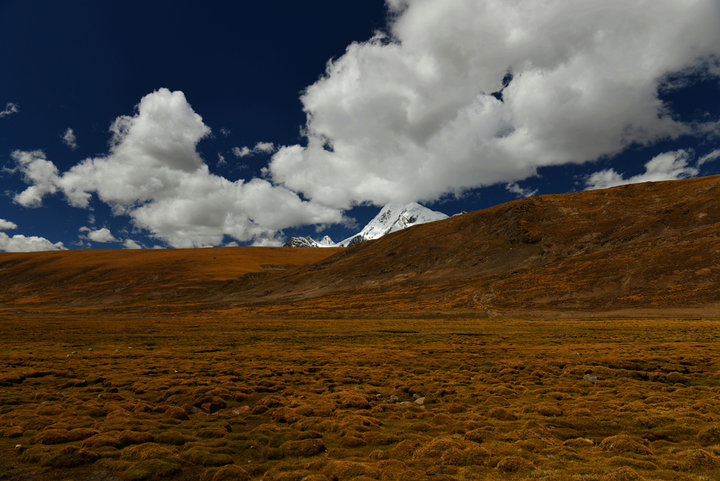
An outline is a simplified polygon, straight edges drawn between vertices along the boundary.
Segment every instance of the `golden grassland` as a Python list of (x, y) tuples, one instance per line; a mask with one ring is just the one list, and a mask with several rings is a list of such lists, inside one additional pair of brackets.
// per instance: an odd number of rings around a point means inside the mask
[(88, 251), (0, 254), (0, 481), (231, 481), (402, 481), (429, 480), (720, 481), (720, 248), (720, 176), (521, 200), (401, 231), (347, 249), (233, 248), (156, 251)]
[(282, 480), (550, 480), (720, 480), (720, 331), (715, 320), (627, 319), (622, 320), (412, 319), (328, 319), (318, 320), (245, 318), (235, 313), (220, 311), (198, 315), (143, 317), (65, 313), (0, 319), (0, 475), (2, 480)]

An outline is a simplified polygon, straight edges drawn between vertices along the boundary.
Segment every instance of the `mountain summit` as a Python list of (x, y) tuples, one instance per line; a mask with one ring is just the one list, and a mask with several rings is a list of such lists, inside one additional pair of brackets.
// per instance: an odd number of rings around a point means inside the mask
[(357, 244), (364, 241), (377, 239), (387, 234), (401, 230), (412, 226), (446, 219), (448, 216), (440, 212), (434, 211), (414, 202), (406, 204), (390, 203), (384, 206), (375, 218), (370, 221), (359, 233), (336, 244), (341, 247), (345, 247)]
[(284, 247), (347, 247), (364, 241), (377, 239), (389, 233), (395, 232), (416, 225), (423, 224), (448, 218), (444, 213), (431, 210), (415, 202), (406, 204), (392, 203), (385, 205), (377, 215), (358, 233), (336, 244), (326, 235), (320, 242), (308, 237), (293, 237), (285, 243)]

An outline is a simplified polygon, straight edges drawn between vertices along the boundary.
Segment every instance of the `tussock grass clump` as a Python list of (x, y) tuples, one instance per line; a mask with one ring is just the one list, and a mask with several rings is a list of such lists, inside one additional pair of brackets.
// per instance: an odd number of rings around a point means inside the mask
[(297, 457), (308, 457), (316, 455), (326, 451), (325, 445), (321, 439), (304, 439), (302, 440), (288, 441), (282, 444), (280, 448), (285, 455)]
[(563, 411), (560, 406), (546, 403), (543, 403), (535, 406), (535, 411), (542, 416), (549, 417), (559, 417), (563, 415)]
[(95, 435), (87, 439), (83, 443), (83, 447), (92, 448), (111, 447), (115, 448), (119, 448), (123, 446), (121, 439), (117, 435), (109, 433), (104, 433)]
[(195, 433), (197, 437), (206, 439), (213, 438), (222, 438), (229, 432), (227, 427), (221, 426), (212, 426), (200, 429)]
[(488, 413), (488, 417), (489, 416), (495, 419), (506, 421), (513, 421), (518, 419), (516, 415), (506, 409), (502, 407), (492, 408)]
[(68, 468), (91, 463), (97, 460), (100, 456), (96, 453), (76, 446), (67, 446), (57, 451), (56, 451), (46, 458), (41, 460), (40, 465), (49, 466), (55, 468)]
[(121, 458), (127, 460), (134, 460), (161, 459), (176, 458), (176, 453), (170, 449), (153, 442), (149, 442), (144, 444), (132, 445), (122, 450)]
[(71, 429), (73, 430), (61, 429), (47, 429), (38, 434), (35, 438), (35, 442), (47, 445), (60, 444), (83, 440), (99, 433), (96, 430), (84, 428)]
[(567, 439), (563, 443), (564, 446), (568, 446), (574, 448), (587, 448), (591, 447), (595, 444), (592, 439), (578, 437), (578, 438)]
[(230, 464), (216, 469), (208, 470), (203, 478), (203, 481), (250, 481), (251, 477), (247, 471), (238, 465)]
[(448, 436), (442, 436), (433, 439), (415, 451), (414, 457), (419, 458), (423, 458), (436, 460), (441, 458), (444, 453), (452, 449), (460, 450), (465, 446), (458, 440)]
[(200, 447), (192, 447), (182, 453), (182, 458), (199, 465), (204, 466), (220, 466), (233, 464), (233, 460), (232, 456)]
[(643, 481), (643, 478), (636, 472), (632, 469), (627, 467), (621, 467), (610, 472), (606, 474), (599, 479), (602, 481)]
[(630, 453), (642, 455), (651, 455), (652, 453), (650, 449), (639, 441), (639, 439), (625, 434), (616, 435), (608, 437), (602, 440), (599, 447), (604, 450), (619, 453)]
[(702, 449), (692, 449), (674, 453), (673, 453), (671, 461), (666, 464), (671, 469), (683, 471), (703, 471), (716, 468), (720, 466), (720, 464), (717, 457)]
[(464, 435), (464, 439), (467, 440), (472, 441), (476, 443), (482, 443), (489, 436), (489, 432), (481, 428), (477, 428), (467, 432)]
[(535, 465), (530, 461), (522, 457), (516, 456), (508, 456), (503, 458), (497, 463), (496, 468), (499, 471), (505, 473), (510, 473), (527, 472), (536, 469)]
[(161, 444), (182, 445), (191, 440), (191, 439), (181, 432), (177, 430), (165, 430), (157, 433), (153, 436), (156, 441)]
[(368, 396), (363, 394), (352, 391), (343, 391), (338, 393), (334, 394), (333, 398), (337, 406), (346, 409), (370, 409), (370, 400)]
[(99, 454), (73, 445), (60, 448), (47, 448), (33, 447), (22, 453), (20, 459), (25, 462), (54, 468), (70, 468), (94, 462), (99, 458)]
[(630, 467), (641, 470), (650, 471), (654, 471), (658, 469), (657, 464), (649, 461), (638, 459), (620, 456), (614, 456), (607, 462), (611, 466), (625, 466)]
[(159, 459), (146, 459), (133, 464), (124, 472), (124, 477), (130, 481), (160, 481), (180, 472), (182, 467), (175, 463)]
[(363, 463), (359, 462), (334, 460), (327, 463), (322, 472), (331, 479), (345, 480), (346, 479), (354, 479), (361, 476), (377, 477), (378, 471), (368, 463)]
[(180, 407), (174, 406), (169, 406), (165, 411), (165, 415), (171, 418), (181, 420), (188, 420), (189, 417), (185, 410)]
[(446, 451), (441, 458), (441, 464), (445, 465), (464, 466), (481, 465), (486, 464), (491, 455), (487, 449), (477, 446), (472, 446), (465, 449), (461, 449), (453, 448)]
[(125, 445), (140, 444), (153, 442), (154, 440), (153, 436), (149, 432), (139, 431), (125, 430), (119, 433), (119, 438), (122, 444)]
[(25, 430), (22, 426), (14, 425), (15, 426), (10, 426), (3, 428), (0, 432), (0, 437), (13, 438), (19, 437), (24, 434)]
[(338, 438), (338, 444), (343, 447), (350, 448), (358, 447), (366, 445), (368, 443), (359, 434), (350, 432), (352, 433), (346, 433), (342, 435)]
[(697, 439), (701, 445), (706, 446), (713, 444), (720, 444), (720, 426), (714, 425), (701, 430), (697, 435)]

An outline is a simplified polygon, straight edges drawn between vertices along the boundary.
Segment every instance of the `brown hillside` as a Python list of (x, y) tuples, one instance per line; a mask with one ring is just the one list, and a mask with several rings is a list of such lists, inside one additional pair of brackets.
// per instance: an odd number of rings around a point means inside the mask
[[(252, 292), (273, 301), (317, 299), (291, 307), (310, 312), (320, 309), (426, 310), (539, 311), (607, 312), (622, 309), (655, 309), (699, 307), (714, 309), (720, 299), (720, 175), (688, 180), (628, 185), (606, 190), (542, 196), (520, 200), (409, 229), (349, 249), (322, 262), (268, 281)], [(248, 299), (243, 292), (236, 299)]]
[(334, 253), (339, 249), (304, 249), (261, 247), (228, 247), (207, 249), (131, 250), (84, 250), (31, 253), (0, 253), (0, 310), (52, 310), (60, 307), (67, 308), (88, 309), (113, 307), (148, 308), (171, 305), (202, 305), (210, 292), (234, 290), (239, 279), (246, 283), (301, 265), (314, 263)]

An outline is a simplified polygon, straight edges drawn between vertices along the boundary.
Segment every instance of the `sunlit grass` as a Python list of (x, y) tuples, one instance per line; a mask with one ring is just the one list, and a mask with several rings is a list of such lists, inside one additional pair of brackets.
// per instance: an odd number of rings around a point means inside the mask
[(71, 318), (60, 314), (54, 319), (3, 320), (0, 330), (0, 451), (5, 479), (263, 479), (268, 480), (395, 479), (521, 479), (582, 480), (649, 479), (686, 480), (715, 479), (720, 475), (720, 399), (717, 394), (720, 377), (716, 352), (720, 335), (716, 321), (632, 320), (585, 321), (472, 319), (254, 320), (219, 313), (212, 318), (182, 317), (173, 319)]

